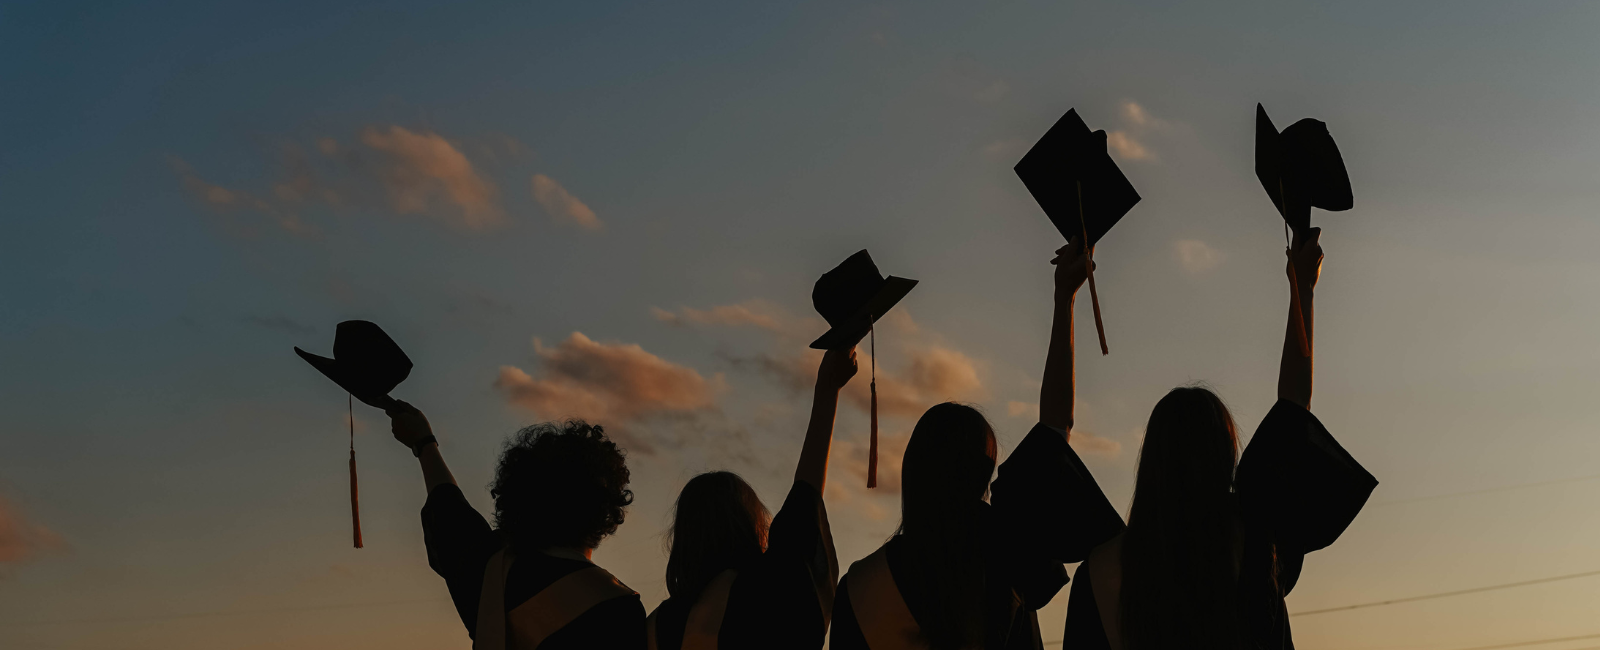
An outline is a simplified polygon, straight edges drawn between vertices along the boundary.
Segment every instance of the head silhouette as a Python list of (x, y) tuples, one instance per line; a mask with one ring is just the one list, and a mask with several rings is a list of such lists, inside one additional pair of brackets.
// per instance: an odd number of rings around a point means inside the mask
[(1225, 405), (1212, 391), (1199, 387), (1179, 387), (1169, 392), (1152, 410), (1139, 458), (1134, 496), (1123, 546), (1121, 619), (1123, 640), (1129, 650), (1150, 650), (1170, 648), (1238, 648), (1239, 634), (1235, 613), (1238, 529), (1232, 492), (1233, 473), (1239, 455), (1235, 423)]
[(666, 582), (670, 597), (696, 599), (707, 584), (725, 569), (741, 567), (764, 553), (771, 517), (769, 512), (751, 487), (740, 477), (731, 471), (704, 472), (690, 480), (681, 491), (674, 508), (673, 523), (668, 532), (669, 557), (666, 572)]
[(507, 441), (491, 489), (495, 502), (496, 527), (507, 535), (519, 554), (553, 548), (592, 549), (619, 527), (634, 496), (628, 488), (630, 476), (622, 450), (606, 437), (602, 427), (577, 420), (537, 424), (521, 430)]
[(994, 431), (982, 414), (970, 406), (944, 402), (929, 409), (917, 422), (902, 459), (902, 519), (899, 531), (906, 556), (917, 568), (922, 588), (939, 610), (922, 628), (933, 649), (978, 647), (983, 642), (983, 554), (980, 517), (998, 453)]

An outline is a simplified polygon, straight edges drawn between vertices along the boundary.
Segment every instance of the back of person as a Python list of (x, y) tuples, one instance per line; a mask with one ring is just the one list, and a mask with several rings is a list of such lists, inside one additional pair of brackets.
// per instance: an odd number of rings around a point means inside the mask
[(621, 450), (605, 436), (602, 428), (579, 421), (540, 424), (523, 429), (506, 443), (491, 491), (495, 504), (495, 528), (468, 503), (449, 472), (427, 419), (412, 406), (402, 403), (390, 412), (394, 436), (413, 450), (421, 464), (429, 494), (421, 515), (429, 564), (443, 579), (476, 650), (562, 650), (584, 648), (641, 648), (645, 645), (644, 610), (638, 594), (589, 560), (593, 550), (622, 523), (633, 494), (628, 490), (629, 474)]
[[(934, 648), (1038, 649), (1043, 645), (1035, 613), (1068, 582), (1063, 563), (1081, 561), (1094, 544), (1120, 529), (1121, 522), (1104, 496), (1067, 504), (1063, 496), (1099, 491), (1060, 433), (1047, 426), (1036, 426), (1000, 468), (989, 504), (984, 502), (998, 451), (993, 431), (982, 415), (970, 407), (947, 403), (930, 408), (916, 424), (902, 464), (902, 523), (897, 535), (873, 554), (853, 564), (839, 588), (829, 646), (836, 650)], [(1057, 525), (1057, 513), (1094, 513), (1087, 518), (1100, 523), (1069, 530)]]
[(796, 468), (795, 481), (776, 517), (772, 517), (753, 489), (732, 472), (709, 472), (696, 476), (685, 485), (675, 505), (666, 578), (669, 597), (647, 619), (647, 633), (650, 650), (690, 650), (764, 648), (815, 650), (822, 647), (833, 604), (838, 568), (822, 494), (839, 391), (857, 371), (853, 347), (826, 352), (820, 365), (811, 419)]
[(1323, 259), (1317, 229), (1297, 233), (1289, 251), (1288, 279), (1294, 283), (1279, 371), (1278, 401), (1264, 418), (1241, 457), (1233, 418), (1219, 397), (1202, 387), (1172, 389), (1152, 410), (1139, 458), (1134, 497), (1126, 532), (1098, 546), (1079, 570), (1069, 598), (1063, 647), (1099, 650), (1235, 649), (1293, 650), (1293, 643), (1284, 598), (1298, 583), (1305, 554), (1331, 545), (1355, 517), (1378, 482), (1338, 444), (1309, 409), (1312, 391), (1313, 293)]

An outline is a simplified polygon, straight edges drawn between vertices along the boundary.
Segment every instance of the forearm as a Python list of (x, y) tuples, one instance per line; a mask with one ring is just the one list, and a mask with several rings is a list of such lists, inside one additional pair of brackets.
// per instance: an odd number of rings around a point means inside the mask
[(1074, 315), (1074, 297), (1057, 298), (1050, 339), (1041, 387), (1039, 410), (1040, 422), (1070, 432), (1074, 424), (1075, 384), (1074, 367), (1075, 336)]
[(840, 390), (819, 386), (815, 390), (810, 419), (796, 471), (796, 480), (805, 481), (817, 489), (820, 495), (824, 485)]
[(1294, 311), (1295, 305), (1291, 302), (1282, 353), (1278, 391), (1279, 400), (1287, 400), (1308, 409), (1313, 385), (1314, 329), (1314, 292), (1312, 288), (1301, 286), (1299, 290), (1299, 306), (1302, 314), (1306, 343), (1305, 353), (1300, 349)]
[(446, 484), (455, 485), (456, 483), (439, 449), (437, 442), (429, 442), (418, 456), (427, 491), (430, 495), (436, 487)]

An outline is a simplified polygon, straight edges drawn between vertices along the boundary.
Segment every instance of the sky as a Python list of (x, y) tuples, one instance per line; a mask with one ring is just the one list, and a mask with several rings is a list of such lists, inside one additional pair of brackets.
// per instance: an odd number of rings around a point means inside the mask
[[(866, 372), (845, 388), (825, 496), (842, 565), (868, 554), (896, 527), (899, 453), (919, 412), (951, 398), (983, 408), (1008, 452), (1034, 423), (1051, 310), (1051, 252), (1063, 243), (1010, 168), (1067, 108), (1109, 134), (1112, 155), (1144, 198), (1095, 250), (1110, 356), (1095, 355), (1089, 311), (1081, 308), (1077, 448), (1114, 503), (1125, 510), (1148, 409), (1171, 387), (1203, 381), (1221, 394), (1247, 433), (1272, 405), (1286, 304), (1282, 224), (1252, 173), (1255, 103), (1283, 127), (1305, 116), (1326, 121), (1349, 167), (1356, 208), (1313, 215), (1327, 255), (1318, 292), (1316, 415), (1382, 483), (1338, 544), (1310, 556), (1288, 609), (1300, 612), (1600, 570), (1600, 442), (1594, 435), (1599, 298), (1600, 118), (1600, 6), (1581, 3), (1240, 3), (1226, 10), (1160, 3), (417, 3), (9, 2), (0, 5), (0, 554), (0, 646), (22, 650), (240, 648), (467, 648), (470, 644), (421, 545), (421, 472), (375, 408), (355, 407), (365, 549), (350, 548), (346, 396), (291, 352), (292, 345), (328, 355), (337, 321), (366, 318), (384, 326), (416, 363), (395, 394), (427, 412), (460, 485), (482, 511), (500, 442), (523, 425), (571, 415), (599, 421), (627, 448), (636, 503), (594, 557), (653, 605), (664, 597), (662, 533), (678, 488), (701, 470), (739, 471), (775, 509), (792, 481), (818, 356), (805, 346), (826, 328), (808, 302), (814, 280), (862, 247), (884, 272), (922, 281), (881, 326), (877, 359), (884, 451), (881, 488), (865, 490)], [(1600, 577), (1293, 618), (1299, 648), (1449, 650), (1567, 638), (1535, 647), (1562, 650), (1600, 646)], [(1060, 639), (1066, 592), (1039, 613), (1045, 641)]]

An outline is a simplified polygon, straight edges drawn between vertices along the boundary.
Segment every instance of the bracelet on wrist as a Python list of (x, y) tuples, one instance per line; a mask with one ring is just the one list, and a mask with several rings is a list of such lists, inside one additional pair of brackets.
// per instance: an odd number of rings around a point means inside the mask
[(418, 441), (412, 448), (414, 457), (420, 457), (422, 451), (430, 445), (437, 445), (438, 442), (436, 436), (429, 434)]

